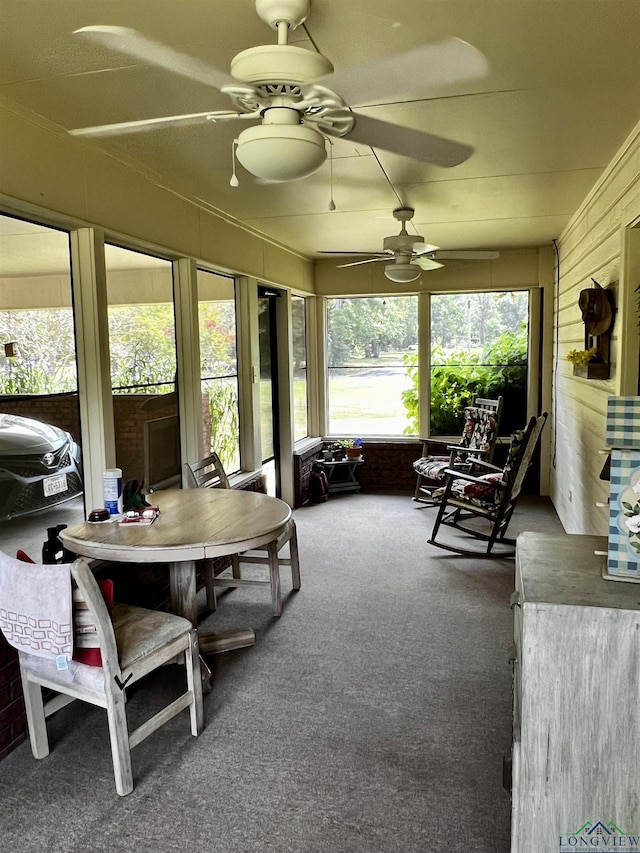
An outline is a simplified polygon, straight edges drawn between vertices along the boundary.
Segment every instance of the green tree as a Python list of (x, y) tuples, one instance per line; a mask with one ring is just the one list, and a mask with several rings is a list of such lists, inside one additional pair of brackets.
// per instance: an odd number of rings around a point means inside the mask
[(417, 297), (412, 296), (396, 297), (360, 297), (332, 299), (328, 300), (327, 334), (328, 364), (333, 367), (342, 366), (357, 358), (379, 359), (381, 353), (390, 349), (404, 349), (417, 341)]
[(232, 301), (221, 301), (217, 302), (200, 302), (199, 307), (200, 345), (201, 372), (203, 377), (219, 377), (237, 373), (237, 366), (235, 319), (235, 309)]
[(165, 386), (174, 387), (176, 371), (175, 335), (173, 306), (168, 304), (128, 306), (111, 306), (108, 313), (112, 384), (114, 390), (135, 388), (137, 393), (161, 393)]

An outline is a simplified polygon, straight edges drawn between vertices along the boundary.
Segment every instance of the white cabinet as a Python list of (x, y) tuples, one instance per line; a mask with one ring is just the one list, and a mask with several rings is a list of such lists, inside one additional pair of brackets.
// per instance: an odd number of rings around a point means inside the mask
[(598, 847), (611, 850), (640, 849), (640, 585), (602, 579), (603, 558), (595, 556), (594, 550), (607, 551), (606, 537), (522, 533), (517, 540), (514, 615), (515, 642), (512, 777), (512, 853), (553, 853)]

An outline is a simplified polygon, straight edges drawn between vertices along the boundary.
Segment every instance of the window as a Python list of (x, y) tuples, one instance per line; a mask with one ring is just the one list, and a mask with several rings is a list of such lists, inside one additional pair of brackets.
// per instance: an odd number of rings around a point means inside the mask
[(33, 559), (40, 560), (47, 527), (59, 524), (73, 525), (83, 520), (84, 508), (74, 321), (72, 307), (69, 233), (0, 214), (0, 533), (5, 551), (25, 550)]
[(431, 382), (430, 435), (457, 435), (462, 427), (462, 409), (476, 396), (495, 398), (501, 394), (504, 398), (499, 434), (505, 435), (526, 424), (527, 404), (527, 373), (529, 292), (491, 292), (487, 293), (441, 294), (431, 296), (431, 355), (430, 360)]
[(123, 480), (144, 479), (147, 488), (158, 488), (179, 482), (180, 468), (179, 429), (176, 384), (176, 348), (172, 266), (171, 261), (105, 243), (109, 335), (116, 446), (116, 465), (123, 470)]
[(298, 441), (308, 436), (308, 396), (307, 373), (307, 347), (306, 324), (306, 300), (302, 297), (292, 295), (291, 304), (292, 315), (293, 359), (293, 396), (294, 418), (294, 441)]
[(201, 365), (201, 380), (203, 404), (203, 443), (206, 455), (215, 451), (220, 457), (228, 474), (240, 470), (239, 433), (238, 383), (236, 340), (235, 282), (231, 278), (203, 270), (197, 270), (198, 294), (198, 313)]
[(416, 349), (418, 338), (418, 306), (417, 295), (393, 297), (332, 298), (327, 300), (328, 421), (328, 432), (333, 435), (400, 435), (407, 432), (417, 433), (417, 425), (409, 421), (402, 394), (411, 388), (411, 380), (404, 357)]

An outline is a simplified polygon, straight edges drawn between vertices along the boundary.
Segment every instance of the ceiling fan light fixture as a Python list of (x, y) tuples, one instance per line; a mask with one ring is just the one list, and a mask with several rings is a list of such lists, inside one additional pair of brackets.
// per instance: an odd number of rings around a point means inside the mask
[(396, 283), (409, 283), (419, 278), (421, 270), (411, 263), (393, 263), (386, 266), (384, 270), (385, 276), (390, 280)]
[(236, 151), (237, 158), (245, 169), (255, 176), (271, 182), (284, 182), (305, 178), (322, 166), (326, 159), (325, 138), (317, 131), (307, 126), (296, 125), (264, 124), (245, 129), (239, 136)]

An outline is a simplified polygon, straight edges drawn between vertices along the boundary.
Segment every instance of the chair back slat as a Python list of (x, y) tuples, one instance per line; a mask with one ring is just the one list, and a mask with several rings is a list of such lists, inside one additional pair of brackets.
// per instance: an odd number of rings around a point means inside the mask
[(194, 463), (184, 463), (183, 467), (185, 484), (188, 488), (213, 488), (226, 489), (230, 488), (230, 484), (222, 463), (218, 455), (214, 452), (209, 456), (204, 459)]
[(492, 399), (476, 397), (474, 400), (474, 405), (478, 407), (492, 411), (500, 415), (504, 398), (500, 396), (496, 399)]

